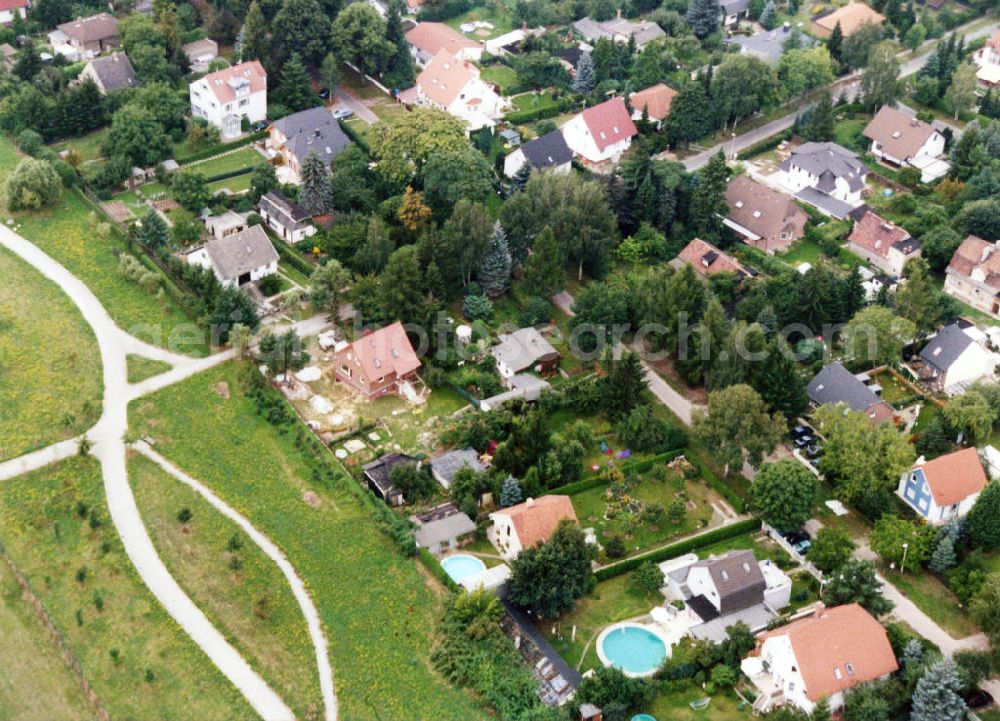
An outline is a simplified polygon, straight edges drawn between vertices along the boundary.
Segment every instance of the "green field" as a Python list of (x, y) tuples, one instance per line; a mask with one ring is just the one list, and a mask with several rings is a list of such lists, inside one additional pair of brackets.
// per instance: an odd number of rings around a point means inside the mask
[(499, 86), (501, 92), (505, 92), (510, 88), (516, 85), (518, 81), (518, 76), (516, 71), (512, 68), (502, 63), (495, 63), (484, 68), (481, 74), (483, 81), (494, 83)]
[(108, 132), (107, 127), (82, 136), (59, 143), (52, 146), (53, 150), (59, 152), (65, 149), (70, 148), (74, 149), (80, 156), (83, 162), (96, 160), (102, 158), (102, 146), (107, 136)]
[(128, 383), (137, 383), (148, 378), (155, 376), (170, 370), (171, 366), (167, 363), (135, 355), (128, 355), (127, 359), (128, 377)]
[(25, 599), (12, 571), (4, 563), (0, 563), (0, 655), (4, 660), (4, 672), (0, 676), (0, 719), (72, 719), (82, 721), (94, 718), (94, 713), (85, 700), (81, 686), (60, 655), (56, 645), (49, 637), (41, 621)]
[(243, 169), (249, 170), (266, 162), (264, 157), (252, 147), (246, 146), (213, 158), (194, 162), (183, 166), (182, 171), (199, 173), (206, 178)]
[[(319, 719), (324, 714), (314, 653), (302, 613), (282, 573), (236, 524), (223, 516), (193, 490), (168, 475), (153, 462), (141, 456), (134, 456), (129, 463), (129, 475), (138, 506), (157, 551), (173, 576), (198, 606), (301, 719)], [(186, 524), (178, 523), (177, 514), (185, 507), (193, 512), (193, 518)]]
[[(255, 406), (242, 390), (247, 367), (230, 362), (132, 404), (133, 427), (154, 437), (159, 452), (213, 489), (280, 547), (311, 590), (330, 641), (331, 657), (342, 715), (353, 720), (411, 718), (462, 721), (483, 718), (483, 713), (469, 696), (449, 686), (429, 665), (434, 623), (440, 611), (442, 590), (409, 559), (402, 558), (375, 526), (370, 509), (346, 479), (329, 482), (314, 479), (305, 453), (296, 448), (296, 435), (305, 432), (301, 426), (282, 434), (255, 412)], [(217, 391), (221, 383), (228, 384), (228, 399)], [(332, 463), (332, 456), (324, 453), (322, 463)]]
[[(142, 583), (125, 553), (106, 509), (99, 464), (94, 459), (77, 457), (0, 486), (0, 539), (61, 633), (111, 717), (186, 721), (193, 719), (228, 721), (256, 718), (240, 694), (171, 619)], [(40, 693), (52, 680), (41, 678), (32, 692)]]
[(498, 2), (493, 8), (486, 5), (476, 5), (466, 12), (445, 21), (444, 23), (457, 30), (464, 23), (479, 21), (488, 22), (494, 25), (492, 29), (481, 28), (466, 36), (478, 40), (485, 40), (509, 32), (514, 28), (512, 16), (503, 6), (503, 2)]
[(227, 178), (210, 183), (206, 186), (211, 194), (223, 189), (227, 189), (234, 194), (237, 194), (249, 190), (252, 178), (252, 173), (244, 173), (244, 174)]
[(0, 461), (15, 457), (32, 450), (78, 435), (96, 422), (101, 410), (102, 380), (100, 355), (92, 330), (73, 303), (59, 288), (14, 254), (0, 247), (0, 403)]
[(959, 639), (978, 633), (979, 630), (966, 613), (955, 595), (940, 581), (928, 571), (917, 574), (896, 572), (883, 568), (886, 579), (953, 637)]

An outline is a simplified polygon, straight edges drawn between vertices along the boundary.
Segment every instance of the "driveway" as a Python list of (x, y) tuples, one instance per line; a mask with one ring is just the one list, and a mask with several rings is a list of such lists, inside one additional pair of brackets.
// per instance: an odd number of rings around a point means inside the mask
[(336, 100), (335, 107), (346, 107), (353, 111), (355, 116), (361, 119), (370, 125), (377, 123), (379, 120), (378, 116), (373, 112), (359, 99), (343, 88), (338, 87), (334, 93)]

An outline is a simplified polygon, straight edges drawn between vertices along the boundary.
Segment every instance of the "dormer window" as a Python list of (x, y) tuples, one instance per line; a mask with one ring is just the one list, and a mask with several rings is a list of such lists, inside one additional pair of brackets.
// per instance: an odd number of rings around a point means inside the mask
[(842, 678), (842, 673), (839, 667), (834, 668), (834, 675), (837, 680), (841, 680)]
[(738, 200), (737, 202), (736, 200), (735, 206), (738, 210), (744, 207), (744, 205), (743, 201)]
[(848, 676), (854, 676), (855, 674), (855, 670), (853, 664), (849, 663), (846, 663), (845, 666)]
[(760, 218), (762, 214), (761, 211), (757, 210), (756, 209), (753, 213), (753, 217), (756, 218)]

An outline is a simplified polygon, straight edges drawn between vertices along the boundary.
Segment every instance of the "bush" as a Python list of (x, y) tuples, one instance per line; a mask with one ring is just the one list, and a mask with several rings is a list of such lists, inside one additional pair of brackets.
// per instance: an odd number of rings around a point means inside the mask
[(638, 566), (632, 573), (629, 580), (632, 588), (640, 592), (650, 594), (656, 593), (659, 589), (665, 585), (665, 581), (664, 574), (656, 564), (651, 561), (646, 561)]
[(491, 319), (493, 312), (493, 304), (485, 295), (467, 295), (463, 302), (463, 313), (468, 320), (473, 321)]
[(276, 273), (262, 277), (259, 281), (258, 284), (261, 291), (264, 295), (269, 297), (274, 295), (280, 291), (282, 286), (282, 281), (280, 276)]
[(528, 301), (526, 306), (519, 319), (521, 327), (533, 326), (541, 324), (548, 323), (552, 314), (552, 305), (547, 300), (533, 295)]
[(608, 539), (604, 545), (604, 550), (608, 558), (616, 559), (623, 558), (626, 554), (626, 548), (622, 538), (618, 535), (613, 535)]
[(19, 149), (25, 154), (33, 157), (37, 155), (40, 149), (44, 147), (44, 141), (40, 134), (31, 129), (25, 129), (18, 134), (16, 142)]
[(6, 205), (9, 211), (26, 210), (36, 210), (53, 203), (60, 197), (63, 189), (62, 180), (51, 162), (26, 157), (17, 166), (4, 185), (4, 196)]
[(655, 416), (650, 406), (640, 406), (633, 409), (628, 416), (617, 424), (615, 428), (616, 433), (627, 447), (636, 452), (664, 452), (683, 446), (686, 442), (685, 434), (680, 428), (667, 424)]

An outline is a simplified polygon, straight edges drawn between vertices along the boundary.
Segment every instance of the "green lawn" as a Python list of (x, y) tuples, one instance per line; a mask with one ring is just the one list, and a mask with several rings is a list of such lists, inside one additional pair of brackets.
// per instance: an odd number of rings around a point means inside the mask
[(7, 565), (0, 562), (0, 655), (4, 660), (4, 672), (0, 676), (0, 717), (7, 719), (62, 719), (89, 720), (95, 718), (92, 708), (87, 704), (78, 680), (66, 665), (34, 610), (23, 597), (21, 588)]
[(68, 148), (74, 149), (80, 156), (84, 162), (89, 161), (96, 160), (102, 157), (101, 148), (108, 134), (108, 128), (103, 128), (88, 134), (52, 145), (52, 147), (57, 153)]
[[(0, 486), (0, 540), (45, 607), (111, 717), (184, 721), (197, 718), (224, 721), (256, 718), (252, 710), (239, 693), (173, 621), (143, 585), (126, 555), (106, 509), (99, 464), (94, 459), (77, 457)], [(40, 677), (30, 689), (39, 695), (52, 680)]]
[(875, 382), (882, 386), (882, 398), (891, 404), (906, 400), (912, 398), (916, 393), (908, 386), (903, 383), (893, 374), (887, 371), (877, 374), (874, 378)]
[[(296, 434), (305, 433), (303, 426), (282, 434), (256, 413), (254, 403), (242, 393), (245, 374), (257, 372), (250, 367), (229, 362), (132, 404), (133, 428), (149, 433), (156, 441), (158, 451), (213, 489), (280, 547), (310, 588), (331, 642), (330, 652), (342, 715), (352, 720), (418, 718), (454, 721), (483, 718), (483, 713), (468, 695), (449, 686), (431, 667), (428, 659), (443, 592), (411, 559), (403, 559), (375, 525), (369, 508), (344, 477), (332, 483), (313, 478), (305, 453), (296, 449)], [(228, 384), (228, 399), (218, 393), (220, 383)], [(332, 455), (323, 452), (321, 464), (332, 464)]]
[(495, 27), (491, 29), (480, 29), (466, 36), (478, 40), (486, 40), (509, 32), (514, 28), (513, 19), (511, 15), (504, 6), (503, 2), (497, 2), (495, 6), (489, 7), (485, 5), (476, 5), (466, 12), (444, 22), (456, 30), (464, 23), (479, 21), (489, 22)]
[(485, 67), (482, 71), (481, 76), (484, 81), (494, 83), (499, 86), (502, 93), (508, 89), (515, 86), (518, 82), (517, 72), (512, 68), (500, 62)]
[(754, 718), (749, 708), (740, 708), (743, 704), (737, 695), (731, 690), (717, 692), (711, 696), (711, 702), (707, 708), (698, 710), (692, 709), (689, 703), (705, 698), (707, 693), (693, 682), (677, 690), (663, 690), (655, 698), (648, 712), (656, 718), (671, 721), (729, 721)]
[(543, 92), (537, 94), (532, 92), (515, 96), (511, 99), (514, 111), (535, 110), (540, 110), (545, 108), (554, 107), (559, 103), (555, 98), (553, 98), (551, 92)]
[(213, 158), (195, 162), (182, 166), (184, 171), (200, 173), (205, 177), (210, 177), (243, 169), (249, 170), (266, 162), (265, 158), (252, 147), (245, 146), (238, 149)]
[(768, 559), (783, 568), (789, 568), (795, 565), (787, 553), (775, 543), (762, 534), (746, 534), (721, 541), (714, 544), (697, 549), (696, 554), (703, 559), (712, 556), (718, 556), (732, 550), (751, 550), (758, 560)]
[[(129, 475), (138, 506), (158, 552), (172, 574), (199, 607), (302, 720), (322, 718), (323, 707), (314, 652), (301, 611), (282, 573), (236, 524), (223, 516), (193, 490), (168, 475), (151, 461), (141, 456), (133, 456), (129, 463)], [(194, 517), (186, 524), (179, 523), (176, 516), (182, 508), (191, 509)], [(235, 550), (231, 540), (235, 537), (240, 547)], [(234, 571), (234, 558), (242, 565)]]
[(234, 194), (242, 193), (250, 189), (252, 177), (252, 173), (245, 173), (240, 175), (212, 182), (207, 185), (209, 192), (214, 193), (222, 189), (227, 189)]
[(166, 362), (149, 359), (141, 356), (131, 354), (127, 356), (128, 378), (128, 383), (137, 383), (148, 378), (155, 376), (170, 370), (171, 366)]
[(0, 394), (0, 462), (27, 452), (79, 434), (95, 423), (100, 413), (103, 382), (100, 355), (93, 332), (69, 297), (32, 267), (4, 248), (0, 248)]
[(882, 572), (888, 581), (898, 588), (901, 592), (944, 629), (948, 633), (955, 638), (962, 638), (978, 633), (979, 630), (966, 613), (953, 593), (930, 572), (922, 572), (918, 574), (908, 573), (901, 573), (883, 568)]

